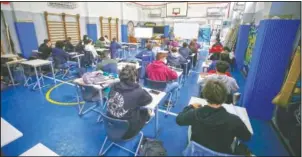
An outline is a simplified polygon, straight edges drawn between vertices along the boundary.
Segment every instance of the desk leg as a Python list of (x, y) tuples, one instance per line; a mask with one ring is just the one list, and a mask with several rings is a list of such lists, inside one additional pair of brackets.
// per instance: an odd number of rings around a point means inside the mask
[(7, 66), (10, 77), (10, 78), (12, 82), (13, 86), (15, 86), (14, 79), (11, 72), (9, 64), (6, 64)]
[(136, 50), (136, 54), (140, 53), (138, 52), (139, 46), (137, 43)]
[(56, 80), (54, 71), (52, 62), (50, 65), (51, 67), (53, 78), (56, 85)]
[(38, 74), (36, 67), (34, 67), (35, 72), (38, 85), (39, 89), (41, 90), (40, 80)]
[(159, 133), (159, 129), (158, 118), (159, 117), (158, 113), (159, 115), (158, 110), (158, 106), (157, 104), (155, 111), (155, 138), (158, 138), (158, 133), (159, 135), (158, 131)]
[(77, 57), (78, 63), (78, 67), (81, 68), (80, 61), (80, 57)]

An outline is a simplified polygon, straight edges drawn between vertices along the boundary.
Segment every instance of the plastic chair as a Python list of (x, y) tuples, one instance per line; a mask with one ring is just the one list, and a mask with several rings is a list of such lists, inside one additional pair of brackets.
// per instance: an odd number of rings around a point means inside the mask
[[(129, 128), (129, 124), (127, 120), (124, 120), (114, 119), (107, 116), (102, 112), (101, 111), (101, 116), (103, 117), (105, 132), (106, 130), (107, 135), (100, 150), (99, 155), (102, 156), (114, 145), (124, 150), (133, 154), (136, 156), (138, 155), (139, 147), (141, 144), (143, 138), (143, 134), (140, 130), (139, 136), (140, 134), (140, 139), (137, 147), (134, 153), (133, 151), (132, 151), (116, 143), (129, 141), (133, 139), (138, 136), (135, 136), (132, 138), (126, 140), (122, 138), (128, 130)], [(103, 151), (105, 145), (107, 141), (107, 140), (111, 141), (110, 145), (106, 148), (104, 152)]]
[(105, 72), (114, 74), (118, 74), (118, 72), (117, 63), (110, 63), (108, 64), (107, 64), (102, 67), (102, 71)]
[[(186, 148), (183, 152), (183, 155), (186, 156), (234, 156), (236, 155), (227, 154), (216, 152), (205, 147), (193, 141), (190, 141), (189, 145)], [(236, 156), (238, 156), (237, 154)]]
[[(53, 58), (54, 68), (59, 70), (59, 72), (55, 73), (55, 76), (61, 76), (61, 75), (56, 75), (60, 72), (65, 72), (62, 74), (62, 78), (63, 80), (67, 75), (67, 73), (68, 75), (72, 67), (74, 66), (70, 66), (66, 64), (60, 64), (58, 58), (54, 57)], [(70, 78), (69, 76), (68, 78)]]
[[(97, 85), (87, 85), (82, 82), (79, 81), (79, 79), (77, 79), (73, 81), (76, 85), (77, 96), (77, 100), (79, 111), (78, 115), (81, 116), (91, 111), (95, 111), (96, 112), (101, 113), (101, 110), (97, 110), (96, 108), (98, 107), (102, 107), (103, 110), (106, 106), (107, 98), (105, 97), (103, 97), (102, 90), (103, 90), (101, 86)], [(91, 103), (95, 103), (95, 105), (94, 105), (89, 108), (85, 110), (84, 109), (85, 104), (87, 102)], [(84, 103), (81, 103), (80, 97), (86, 102)], [(101, 121), (101, 115), (98, 119), (98, 121)]]
[[(148, 87), (155, 90), (163, 91), (165, 90), (168, 83), (169, 82), (161, 81), (154, 81), (147, 78), (146, 79), (146, 83), (147, 87)], [(174, 105), (169, 103), (166, 109), (165, 117), (167, 117), (168, 113)], [(170, 91), (168, 94), (167, 92), (168, 98), (168, 102), (171, 102), (173, 95), (172, 91), (171, 93)], [(175, 102), (176, 104), (177, 99)]]

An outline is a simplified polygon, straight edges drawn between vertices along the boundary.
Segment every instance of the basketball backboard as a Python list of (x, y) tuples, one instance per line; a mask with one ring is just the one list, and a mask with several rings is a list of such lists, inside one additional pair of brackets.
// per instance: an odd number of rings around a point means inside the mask
[(166, 6), (166, 16), (169, 17), (187, 17), (188, 6), (188, 2), (174, 2), (170, 3), (167, 3)]

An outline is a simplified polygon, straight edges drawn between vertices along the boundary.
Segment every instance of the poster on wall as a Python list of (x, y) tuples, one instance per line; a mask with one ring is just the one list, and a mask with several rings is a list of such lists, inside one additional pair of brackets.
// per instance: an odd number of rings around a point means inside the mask
[(204, 26), (200, 28), (199, 29), (198, 38), (198, 42), (208, 42), (209, 44), (210, 40), (211, 29), (209, 25), (208, 26)]
[(252, 57), (253, 50), (255, 45), (257, 32), (258, 28), (254, 23), (251, 26), (249, 33), (248, 40), (248, 46), (246, 50), (244, 62), (244, 68), (243, 70), (246, 76), (248, 73)]

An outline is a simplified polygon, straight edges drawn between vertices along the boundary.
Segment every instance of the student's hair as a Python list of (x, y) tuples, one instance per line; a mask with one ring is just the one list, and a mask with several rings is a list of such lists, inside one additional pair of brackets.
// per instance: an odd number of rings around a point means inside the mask
[(115, 37), (111, 40), (113, 41), (116, 41), (117, 39)]
[(206, 99), (209, 104), (222, 104), (226, 101), (227, 97), (227, 89), (224, 83), (218, 80), (208, 80), (203, 88), (202, 93), (202, 94), (205, 99)]
[(167, 55), (166, 53), (162, 53), (158, 52), (156, 55), (156, 60), (159, 60), (168, 56)]
[(133, 82), (131, 83), (134, 83), (137, 77), (138, 73), (136, 67), (131, 65), (126, 65), (121, 71), (119, 75), (119, 78), (121, 82), (129, 83)]
[(216, 70), (221, 73), (226, 73), (229, 68), (229, 63), (225, 61), (220, 61), (220, 60), (216, 62)]
[(225, 53), (220, 53), (220, 60), (222, 61), (229, 62), (230, 58), (229, 59), (229, 54)]
[(172, 47), (171, 52), (173, 53), (177, 52), (177, 48), (176, 47)]
[(189, 46), (188, 45), (185, 41), (183, 44), (184, 49), (185, 48)]
[(83, 35), (83, 40), (87, 40), (88, 39), (88, 35)]
[(65, 45), (64, 42), (65, 41), (56, 41), (55, 46), (57, 48), (63, 49), (64, 45)]
[(51, 41), (48, 39), (44, 39), (44, 43), (46, 44)]
[(147, 45), (146, 43), (146, 47), (148, 50), (152, 50), (152, 44), (148, 43)]
[(92, 40), (90, 39), (86, 40), (84, 42), (85, 46), (86, 45), (92, 42)]
[(104, 37), (108, 38), (108, 36), (106, 34)]
[(231, 52), (230, 48), (226, 46), (222, 49), (228, 52)]
[(70, 41), (71, 39), (71, 37), (69, 37), (68, 36), (67, 41)]
[(100, 37), (99, 40), (101, 41), (105, 41), (104, 37)]

